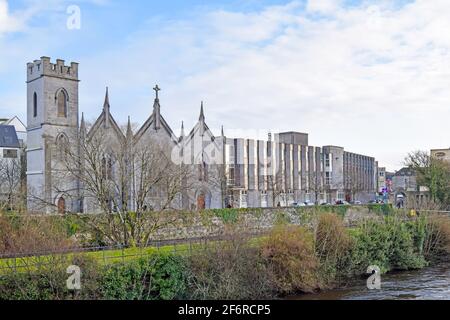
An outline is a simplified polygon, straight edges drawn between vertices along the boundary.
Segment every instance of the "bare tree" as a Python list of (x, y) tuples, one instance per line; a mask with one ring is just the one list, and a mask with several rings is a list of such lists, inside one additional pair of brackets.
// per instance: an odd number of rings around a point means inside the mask
[(422, 151), (416, 151), (407, 155), (405, 159), (405, 165), (415, 170), (416, 174), (417, 184), (419, 186), (424, 186), (428, 188), (430, 193), (431, 201), (435, 203), (439, 202), (444, 207), (450, 207), (450, 162), (434, 158), (429, 155), (428, 152)]
[[(222, 208), (226, 207), (228, 203), (229, 197), (232, 193), (233, 187), (229, 182), (229, 178), (231, 173), (229, 168), (224, 164), (215, 163), (207, 165), (207, 177), (205, 176), (201, 179), (207, 179), (208, 184), (208, 188), (212, 190), (220, 190), (221, 204)], [(195, 169), (192, 171), (195, 172)]]
[[(169, 209), (180, 208), (181, 200), (187, 186), (186, 182), (191, 172), (187, 166), (176, 164), (170, 160), (171, 146), (166, 141), (161, 142), (156, 139), (148, 139), (143, 143), (137, 145), (131, 133), (113, 136), (101, 128), (91, 135), (77, 137), (78, 145), (65, 148), (56, 163), (52, 167), (52, 186), (54, 194), (60, 194), (72, 199), (72, 203), (79, 203), (78, 208), (66, 208), (66, 213), (77, 214), (95, 234), (99, 235), (109, 243), (124, 245), (146, 245), (157, 229), (175, 222), (178, 218), (176, 214), (164, 212)], [(57, 204), (45, 199), (39, 199), (56, 208)], [(93, 214), (88, 215), (80, 214), (79, 211)]]
[(319, 201), (321, 193), (322, 195), (326, 190), (325, 185), (322, 177), (323, 177), (321, 173), (319, 172), (313, 172), (311, 176), (309, 176), (309, 189), (314, 195), (314, 200), (316, 205), (320, 205)]
[(24, 207), (25, 192), (24, 191), (26, 178), (25, 175), (25, 170), (26, 166), (24, 162), (24, 157), (19, 156), (16, 158), (5, 158), (0, 159), (0, 194), (2, 199), (0, 199), (0, 209), (18, 210), (21, 211)]
[(265, 178), (265, 183), (267, 184), (268, 192), (271, 196), (272, 207), (278, 206), (278, 202), (281, 202), (281, 200), (287, 202), (286, 199), (282, 199), (283, 195), (285, 196), (286, 195), (285, 186), (283, 182), (282, 175), (277, 173), (277, 174), (266, 175)]
[(365, 187), (363, 182), (360, 179), (356, 178), (354, 174), (349, 174), (346, 183), (346, 189), (350, 192), (351, 200), (351, 201), (355, 201), (358, 193), (365, 191)]

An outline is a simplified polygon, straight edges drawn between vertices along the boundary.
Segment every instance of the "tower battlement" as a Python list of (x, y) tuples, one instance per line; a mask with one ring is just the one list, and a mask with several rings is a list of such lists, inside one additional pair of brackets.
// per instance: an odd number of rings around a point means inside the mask
[(51, 62), (51, 58), (42, 56), (40, 60), (36, 60), (32, 62), (27, 63), (27, 82), (30, 82), (43, 76), (50, 76), (78, 81), (78, 63), (74, 62), (71, 62), (70, 66), (65, 66), (65, 60), (57, 59), (55, 64)]

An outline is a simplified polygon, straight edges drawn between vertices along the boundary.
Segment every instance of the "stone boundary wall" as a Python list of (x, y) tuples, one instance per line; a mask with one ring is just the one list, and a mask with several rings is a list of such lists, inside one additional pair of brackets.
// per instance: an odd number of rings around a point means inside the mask
[(156, 240), (197, 238), (213, 236), (220, 236), (226, 234), (227, 230), (233, 229), (243, 233), (263, 233), (268, 231), (276, 225), (280, 223), (284, 223), (302, 226), (313, 227), (318, 215), (326, 213), (334, 213), (342, 217), (345, 225), (349, 227), (365, 219), (372, 218), (378, 218), (392, 211), (392, 207), (388, 206), (338, 206), (322, 207), (281, 208), (236, 209), (208, 210), (191, 214), (189, 219), (185, 219), (181, 218), (169, 227), (159, 228), (152, 238)]

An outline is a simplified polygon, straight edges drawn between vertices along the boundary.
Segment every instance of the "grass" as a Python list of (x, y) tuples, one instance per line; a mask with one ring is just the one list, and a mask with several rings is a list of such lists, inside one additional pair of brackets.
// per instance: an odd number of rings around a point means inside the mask
[[(53, 254), (38, 256), (33, 256), (17, 258), (12, 258), (0, 259), (0, 274), (8, 271), (14, 269), (18, 271), (36, 271), (40, 267), (47, 265), (58, 263), (60, 264), (64, 263), (69, 266), (77, 255), (81, 255), (96, 260), (101, 266), (110, 265), (115, 263), (128, 262), (141, 258), (150, 256), (156, 253), (174, 253), (187, 255), (196, 250), (203, 249), (205, 245), (201, 243), (194, 243), (190, 244), (168, 245), (167, 246), (138, 248), (138, 247), (110, 250), (75, 253)], [(249, 238), (249, 244), (256, 247), (266, 238), (263, 236)], [(218, 240), (216, 241), (210, 241), (209, 245), (217, 244), (225, 240)]]
[(81, 255), (96, 260), (101, 265), (106, 265), (123, 262), (131, 261), (154, 254), (158, 252), (163, 253), (188, 253), (190, 249), (195, 250), (202, 245), (200, 244), (192, 244), (191, 248), (189, 244), (182, 244), (180, 245), (171, 245), (159, 247), (133, 248), (87, 252), (58, 254), (17, 258), (0, 259), (0, 273), (13, 269), (20, 271), (30, 271), (37, 270), (39, 267), (51, 264), (64, 263), (70, 263), (76, 255)]

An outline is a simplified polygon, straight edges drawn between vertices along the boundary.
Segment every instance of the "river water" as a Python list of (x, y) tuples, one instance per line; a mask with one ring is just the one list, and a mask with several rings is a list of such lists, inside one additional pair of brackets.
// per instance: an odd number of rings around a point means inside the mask
[(437, 264), (438, 265), (420, 270), (410, 271), (395, 272), (383, 275), (381, 279), (381, 290), (369, 290), (366, 285), (366, 280), (362, 279), (355, 280), (355, 282), (344, 289), (335, 290), (314, 294), (308, 294), (289, 298), (295, 300), (382, 300), (386, 299), (391, 300), (450, 300), (450, 262)]

